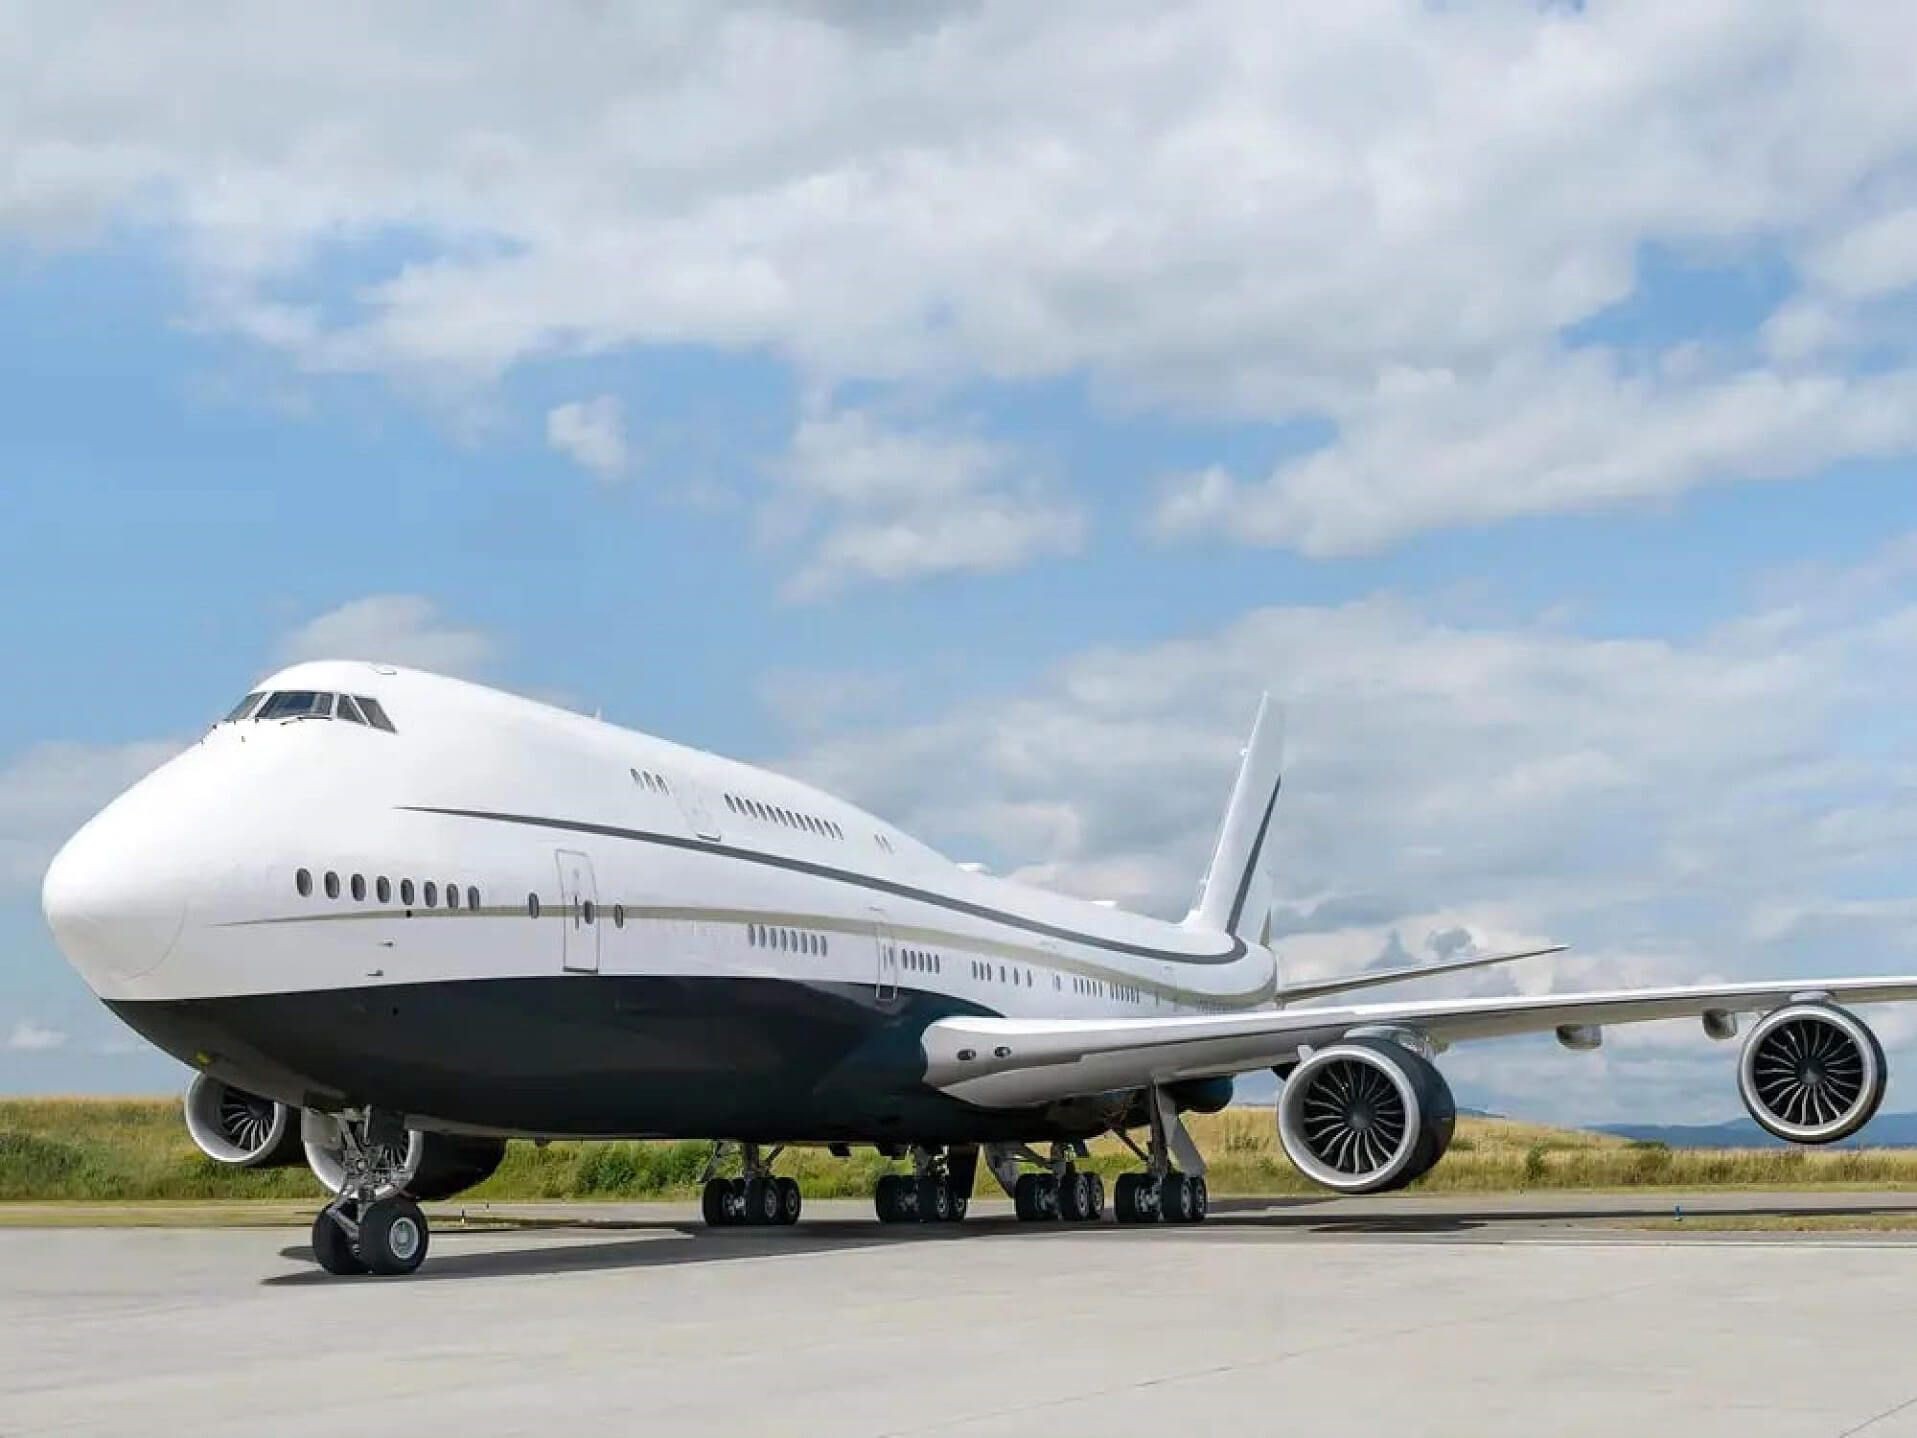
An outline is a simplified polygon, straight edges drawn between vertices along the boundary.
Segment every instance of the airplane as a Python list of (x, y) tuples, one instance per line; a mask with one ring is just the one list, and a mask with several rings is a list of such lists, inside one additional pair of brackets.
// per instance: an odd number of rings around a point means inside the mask
[(1195, 904), (1177, 923), (1043, 891), (949, 860), (885, 820), (797, 780), (480, 685), (381, 663), (330, 661), (295, 664), (262, 681), (196, 743), (114, 800), (61, 848), (43, 880), (43, 910), (60, 947), (97, 996), (137, 1033), (193, 1068), (185, 1120), (203, 1152), (232, 1165), (307, 1163), (332, 1196), (312, 1223), (314, 1259), (332, 1275), (413, 1273), (430, 1246), (421, 1200), (450, 1197), (493, 1173), (509, 1139), (699, 1138), (715, 1144), (701, 1193), (708, 1224), (792, 1224), (803, 1206), (796, 1182), (773, 1171), (782, 1146), (870, 1147), (911, 1166), (877, 1182), (876, 1216), (887, 1223), (962, 1222), (981, 1159), (1025, 1222), (1092, 1223), (1108, 1208), (1102, 1179), (1083, 1164), (1090, 1139), (1116, 1134), (1139, 1163), (1115, 1182), (1111, 1205), (1120, 1224), (1203, 1222), (1210, 1207), (1204, 1164), (1184, 1116), (1223, 1108), (1237, 1076), (1269, 1068), (1283, 1079), (1274, 1119), (1284, 1152), (1308, 1179), (1344, 1195), (1399, 1190), (1431, 1170), (1451, 1142), (1456, 1105), (1435, 1060), (1450, 1044), (1540, 1031), (1587, 1051), (1610, 1024), (1692, 1017), (1720, 1042), (1756, 1014), (1737, 1063), (1741, 1101), (1766, 1131), (1797, 1144), (1831, 1143), (1859, 1131), (1882, 1102), (1888, 1072), (1880, 1042), (1846, 1005), (1917, 999), (1917, 977), (1818, 978), (1518, 997), (1351, 1001), (1354, 991), (1554, 953), (1560, 945), (1288, 983), (1269, 931), (1271, 883), (1264, 860), (1281, 789), (1282, 721), (1268, 698), (1260, 705)]

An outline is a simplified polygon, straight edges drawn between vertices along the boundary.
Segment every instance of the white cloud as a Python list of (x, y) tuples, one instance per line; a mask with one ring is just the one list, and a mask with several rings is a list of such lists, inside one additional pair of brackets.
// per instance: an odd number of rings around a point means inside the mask
[(614, 396), (602, 395), (590, 400), (565, 403), (551, 409), (546, 416), (546, 437), (549, 445), (603, 481), (612, 481), (623, 477), (628, 468), (628, 450), (621, 405)]
[(67, 1044), (68, 1035), (62, 1031), (45, 1026), (29, 1019), (24, 1019), (15, 1023), (5, 1043), (5, 1049), (18, 1052), (39, 1052), (57, 1049)]
[(1798, 477), (1843, 458), (1891, 456), (1917, 449), (1917, 368), (1854, 378), (1835, 372), (1792, 374), (1761, 368), (1705, 377), (1623, 373), (1611, 355), (1588, 352), (1513, 358), (1482, 374), (1394, 371), (1346, 415), (1337, 441), (1246, 485), (1216, 467), (1170, 484), (1155, 519), (1162, 535), (1214, 529), (1246, 541), (1289, 546), (1313, 556), (1373, 551), (1423, 530), (1668, 497), (1710, 483)]
[[(1329, 419), (1342, 437), (1325, 462), (1274, 487), (1212, 488), (1196, 518), (1329, 550), (1385, 542), (1412, 524), (1365, 513), (1397, 503), (1425, 525), (1622, 502), (1782, 471), (1780, 461), (1750, 469), (1771, 431), (1748, 413), (1772, 392), (1832, 426), (1821, 447), (1784, 436), (1800, 468), (1873, 434), (1855, 414), (1885, 397), (1847, 376), (1721, 372), (1717, 383), (1590, 376), (1555, 350), (1563, 331), (1633, 294), (1638, 257), (1651, 247), (1733, 261), (1756, 253), (1802, 267), (1840, 331), (1870, 318), (1841, 299), (1909, 283), (1906, 202), (1917, 173), (1917, 113), (1905, 62), (1917, 45), (1917, 11), (1867, 0), (1814, 4), (1431, 5), (1402, 0), (1282, 8), (1234, 0), (1180, 6), (983, 2), (899, 16), (862, 7), (548, 7), (533, 11), (361, 6), (162, 15), (145, 6), (42, 10), (0, 61), (0, 224), (44, 244), (73, 243), (120, 222), (177, 233), (206, 323), (230, 326), (319, 370), (374, 369), (432, 385), (483, 380), (537, 358), (689, 343), (786, 357), (814, 382), (1088, 377), (1092, 393), (1264, 420)], [(893, 522), (855, 527), (838, 562), (890, 572), (976, 566), (1057, 539), (1057, 527), (997, 508), (943, 543)], [(1450, 476), (1420, 485), (1393, 442), (1432, 430), (1428, 394), (1401, 376), (1441, 377), (1473, 415), (1511, 396), (1543, 406), (1538, 433), (1510, 415), (1479, 453), (1438, 425), (1451, 462), (1485, 461), (1468, 502)], [(348, 295), (329, 290), (322, 256), (364, 253), (373, 277)], [(1573, 425), (1555, 406), (1596, 388), (1597, 419)], [(1697, 419), (1725, 429), (1700, 451), (1673, 438)], [(1547, 372), (1534, 395), (1513, 374), (1539, 361)], [(1346, 477), (1365, 492), (1349, 503), (1325, 494)], [(1815, 336), (1780, 325), (1781, 354)], [(1649, 419), (1670, 455), (1633, 438)]]
[(1917, 285), (1917, 206), (1911, 206), (1868, 218), (1828, 242), (1808, 256), (1806, 267), (1810, 278), (1821, 287), (1848, 300), (1873, 299)]
[(177, 740), (141, 740), (119, 746), (47, 741), (30, 747), (13, 757), (0, 771), (0, 889), (37, 887), (58, 846), (122, 791), (180, 750)]
[(444, 618), (433, 601), (420, 595), (389, 594), (370, 596), (348, 602), (297, 627), (282, 640), (277, 651), (284, 662), (318, 659), (361, 659), (401, 664), (452, 675), (469, 676), (484, 672), (497, 653), (497, 644), (481, 630), (455, 625)]
[(1076, 508), (1057, 501), (1023, 467), (1022, 458), (1007, 448), (964, 433), (924, 428), (908, 429), (867, 411), (819, 409), (800, 420), (778, 474), (785, 492), (771, 507), (771, 529), (806, 528), (814, 511), (825, 514), (823, 532), (811, 537), (811, 552), (786, 589), (791, 598), (815, 599), (862, 581), (906, 581), (953, 573), (992, 573), (1016, 568), (1044, 555), (1074, 552), (1082, 540), (1083, 518)]

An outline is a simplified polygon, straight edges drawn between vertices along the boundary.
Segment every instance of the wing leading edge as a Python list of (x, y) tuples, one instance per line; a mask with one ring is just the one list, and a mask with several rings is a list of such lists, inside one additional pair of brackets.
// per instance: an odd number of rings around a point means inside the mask
[(1294, 1060), (1302, 1047), (1320, 1047), (1361, 1026), (1393, 1026), (1416, 1030), (1439, 1045), (1545, 1031), (1568, 1025), (1606, 1025), (1768, 1010), (1806, 993), (1855, 1004), (1917, 1000), (1917, 975), (1879, 978), (1802, 979), (1734, 984), (1560, 994), (1516, 998), (1416, 1000), (1157, 1019), (1049, 1020), (953, 1017), (930, 1024), (922, 1037), (928, 1083), (956, 1097), (985, 1107), (1017, 1107), (1182, 1079), (1246, 1072)]

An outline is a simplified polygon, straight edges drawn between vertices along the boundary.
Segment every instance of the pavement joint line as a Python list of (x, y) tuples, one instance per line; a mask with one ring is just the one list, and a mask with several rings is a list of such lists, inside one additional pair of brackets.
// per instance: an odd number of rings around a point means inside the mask
[(1908, 1409), (1917, 1403), (1917, 1394), (1867, 1419), (1862, 1423), (1840, 1431), (1834, 1438), (1850, 1438)]

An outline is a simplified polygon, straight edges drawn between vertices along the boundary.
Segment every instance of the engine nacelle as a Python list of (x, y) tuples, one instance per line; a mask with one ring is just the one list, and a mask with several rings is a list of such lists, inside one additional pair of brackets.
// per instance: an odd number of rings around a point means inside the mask
[(1793, 1002), (1764, 1016), (1755, 1024), (1741, 1051), (1738, 1072), (1739, 1095), (1752, 1118), (1773, 1136), (1797, 1144), (1828, 1144), (1852, 1136), (1874, 1117), (1886, 1090), (1887, 1067), (1882, 1047), (1873, 1032), (1853, 1014), (1825, 1001)]
[(1293, 1164), (1311, 1181), (1341, 1193), (1358, 1194), (1401, 1189), (1430, 1170), (1447, 1150), (1455, 1127), (1455, 1104), (1447, 1084), (1431, 1061), (1386, 1038), (1348, 1039), (1313, 1052), (1287, 1076), (1278, 1101), (1276, 1117), (1279, 1140)]
[[(418, 1200), (445, 1199), (480, 1183), (497, 1169), (505, 1154), (505, 1140), (430, 1133), (408, 1129), (405, 1152), (390, 1169), (395, 1179), (386, 1186), (385, 1193), (403, 1192)], [(322, 1115), (306, 1115), (305, 1157), (316, 1178), (329, 1192), (338, 1193), (345, 1177), (337, 1126)]]
[(304, 1160), (298, 1112), (283, 1104), (245, 1091), (202, 1073), (192, 1081), (185, 1098), (185, 1119), (189, 1134), (198, 1148), (208, 1157), (222, 1164), (256, 1168), (292, 1166)]

